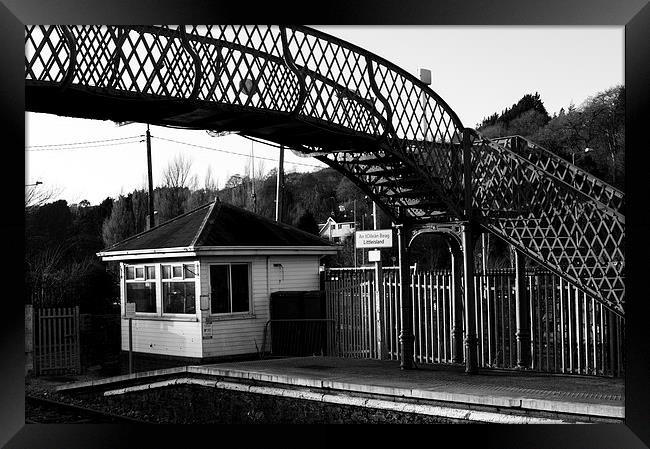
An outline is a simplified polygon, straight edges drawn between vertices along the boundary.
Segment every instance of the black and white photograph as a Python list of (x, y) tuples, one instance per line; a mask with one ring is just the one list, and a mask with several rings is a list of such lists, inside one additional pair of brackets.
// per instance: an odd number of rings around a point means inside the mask
[(643, 294), (629, 289), (629, 246), (625, 214), (631, 210), (625, 128), (629, 127), (626, 25), (142, 25), (24, 24), (24, 56), (24, 421), (27, 429), (56, 424), (491, 424), (548, 425), (620, 428), (631, 422), (627, 414), (629, 363), (628, 302), (643, 300)]

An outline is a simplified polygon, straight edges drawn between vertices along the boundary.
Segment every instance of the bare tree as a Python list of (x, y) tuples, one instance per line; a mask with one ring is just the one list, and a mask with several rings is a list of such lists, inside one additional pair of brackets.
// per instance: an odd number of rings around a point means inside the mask
[(208, 166), (204, 179), (203, 187), (199, 189), (195, 188), (191, 190), (187, 202), (187, 210), (192, 210), (212, 201), (216, 198), (218, 189), (218, 182), (212, 178), (211, 166)]
[(190, 173), (192, 165), (192, 160), (186, 157), (181, 153), (179, 153), (171, 160), (162, 175), (162, 184), (164, 187), (177, 188), (182, 188), (189, 187), (190, 181)]
[(26, 186), (25, 193), (25, 208), (38, 207), (44, 205), (60, 195), (62, 191), (62, 188), (56, 186), (48, 188), (43, 188), (41, 183), (37, 185)]
[(162, 183), (157, 200), (158, 205), (159, 223), (167, 221), (186, 212), (192, 187), (196, 188), (198, 181), (196, 177), (190, 175), (192, 164), (191, 159), (186, 157), (182, 154), (177, 154), (169, 163), (162, 175)]
[(212, 170), (211, 171), (211, 166), (207, 166), (206, 174), (204, 178), (204, 189), (207, 191), (212, 191), (216, 192), (218, 189), (218, 179), (213, 179)]

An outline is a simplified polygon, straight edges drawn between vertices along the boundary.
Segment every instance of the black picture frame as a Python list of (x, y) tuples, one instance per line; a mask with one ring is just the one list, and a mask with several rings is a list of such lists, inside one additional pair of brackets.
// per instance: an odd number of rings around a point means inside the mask
[[(6, 271), (15, 285), (22, 274), (18, 269), (23, 258), (24, 207), (20, 201), (20, 173), (26, 163), (20, 156), (24, 142), (24, 24), (207, 23), (264, 23), (269, 22), (318, 24), (477, 25), (625, 25), (626, 145), (626, 285), (628, 301), (626, 305), (626, 417), (624, 425), (609, 424), (544, 426), (473, 426), (468, 429), (447, 424), (429, 428), (371, 427), (347, 433), (338, 431), (266, 428), (258, 431), (222, 426), (217, 429), (113, 425), (24, 425), (23, 287), (12, 285), (3, 296), (4, 323), (0, 328), (0, 380), (0, 445), (11, 448), (185, 447), (198, 444), (232, 444), (259, 447), (274, 445), (285, 447), (347, 445), (355, 438), (355, 445), (390, 444), (410, 445), (434, 444), (508, 448), (641, 448), (650, 446), (650, 387), (649, 339), (644, 330), (649, 301), (644, 298), (645, 255), (650, 254), (648, 240), (650, 225), (648, 190), (645, 186), (644, 129), (650, 122), (650, 6), (646, 0), (588, 0), (502, 1), (497, 4), (483, 0), (422, 2), (414, 0), (364, 0), (315, 3), (299, 2), (247, 2), (151, 0), (102, 2), (98, 0), (4, 0), (0, 7), (0, 88), (5, 174), (2, 178), (6, 211), (0, 224), (4, 240)], [(196, 442), (197, 435), (205, 435), (203, 443)]]

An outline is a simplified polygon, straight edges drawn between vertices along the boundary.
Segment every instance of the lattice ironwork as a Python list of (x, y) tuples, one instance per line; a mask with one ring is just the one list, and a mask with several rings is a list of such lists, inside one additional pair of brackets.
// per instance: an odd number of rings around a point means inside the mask
[[(298, 151), (308, 153), (345, 174), (385, 210), (396, 221), (418, 223), (473, 217), (490, 230), (622, 314), (624, 301), (623, 270), (624, 218), (621, 211), (623, 197), (603, 183), (531, 144), (525, 153), (484, 139), (462, 125), (456, 114), (437, 94), (413, 76), (380, 57), (341, 40), (303, 26), (26, 26), (26, 105), (28, 110), (91, 118), (143, 121), (154, 124), (219, 131), (234, 131), (286, 145)], [(466, 201), (466, 178), (471, 176), (471, 212)], [(467, 172), (463, 155), (470, 146), (472, 170)]]
[(624, 222), (624, 192), (612, 186), (532, 141), (521, 136), (516, 135), (491, 139), (495, 142), (524, 157), (544, 170), (554, 174), (558, 178), (613, 210), (619, 212)]
[(472, 148), (473, 206), (479, 212), (480, 220), (487, 228), (517, 247), (534, 260), (564, 277), (585, 291), (598, 298), (620, 314), (624, 314), (624, 221), (621, 215), (557, 177), (533, 164), (523, 157), (507, 150), (491, 141), (475, 134)]

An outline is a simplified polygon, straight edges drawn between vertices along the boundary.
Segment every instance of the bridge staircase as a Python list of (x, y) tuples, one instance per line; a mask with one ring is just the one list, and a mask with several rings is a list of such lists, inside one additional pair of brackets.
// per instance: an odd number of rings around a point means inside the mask
[[(486, 230), (512, 245), (543, 267), (557, 274), (601, 302), (618, 315), (624, 316), (624, 194), (618, 190), (547, 150), (519, 136), (492, 140), (482, 137), (475, 131), (467, 129), (471, 152), (472, 217)], [(463, 155), (461, 137), (453, 143), (409, 142), (399, 158), (387, 152), (376, 154), (345, 152), (320, 158), (357, 179), (360, 187), (370, 187), (383, 203), (414, 224), (435, 221), (456, 221), (464, 216), (462, 159)]]
[[(566, 279), (579, 288), (596, 298), (617, 314), (624, 316), (624, 236), (625, 218), (622, 213), (625, 194), (541, 147), (519, 136), (494, 140), (484, 139), (476, 136), (472, 147), (473, 185), (473, 205), (480, 213), (478, 219), (486, 229), (510, 243), (536, 262)], [(497, 211), (508, 210), (510, 217), (499, 216)]]

